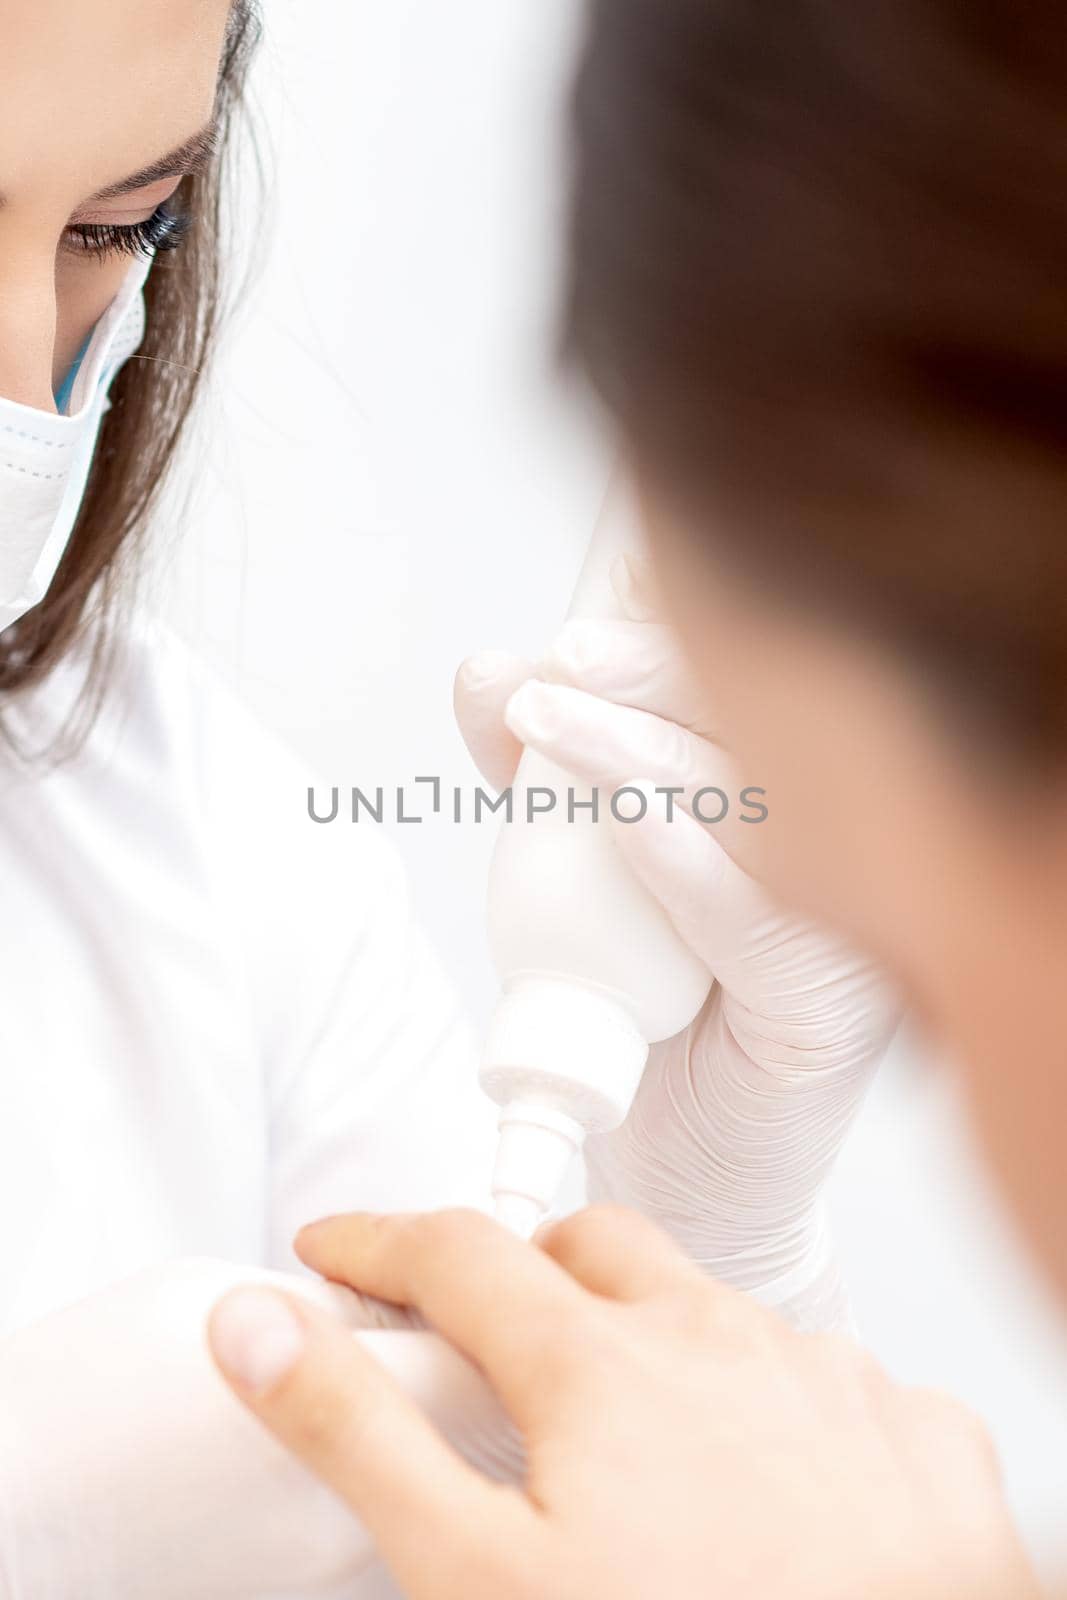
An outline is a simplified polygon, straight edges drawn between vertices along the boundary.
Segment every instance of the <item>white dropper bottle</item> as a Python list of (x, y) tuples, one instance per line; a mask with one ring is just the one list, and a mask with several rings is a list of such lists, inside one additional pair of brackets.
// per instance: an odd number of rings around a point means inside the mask
[[(501, 1107), (499, 1144), (491, 1186), (498, 1220), (528, 1238), (556, 1199), (562, 1179), (588, 1133), (612, 1130), (626, 1118), (645, 1068), (650, 1044), (681, 1032), (698, 1013), (710, 989), (711, 975), (675, 930), (663, 909), (631, 872), (615, 844), (611, 793), (600, 792), (594, 817), (592, 789), (529, 749), (523, 756), (514, 782), (512, 820), (503, 823), (491, 866), (488, 899), (489, 942), (503, 988), (486, 1041), (480, 1077), (484, 1090)], [(572, 617), (618, 617), (624, 615), (611, 579), (622, 555), (640, 550), (640, 537), (630, 503), (615, 492), (597, 528), (568, 614)], [(618, 797), (617, 812), (626, 815), (624, 797)]]

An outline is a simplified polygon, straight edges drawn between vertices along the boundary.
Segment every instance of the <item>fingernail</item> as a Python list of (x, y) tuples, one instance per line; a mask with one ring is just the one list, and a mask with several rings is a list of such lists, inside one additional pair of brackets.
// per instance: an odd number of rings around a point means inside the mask
[(222, 1370), (241, 1387), (253, 1393), (262, 1393), (276, 1386), (299, 1361), (306, 1345), (306, 1329), (285, 1300), (275, 1292), (250, 1288), (232, 1291), (217, 1304), (210, 1318), (210, 1343)]
[(344, 1214), (334, 1214), (313, 1220), (312, 1222), (303, 1224), (295, 1236), (296, 1241), (307, 1239), (326, 1229), (334, 1228), (339, 1222), (346, 1220)]
[(535, 680), (529, 680), (512, 695), (505, 710), (505, 721), (509, 729), (523, 742), (537, 741), (551, 736), (550, 718), (545, 715), (550, 702), (544, 686)]
[(515, 659), (502, 651), (484, 650), (466, 659), (460, 667), (460, 677), (464, 685), (471, 689), (480, 689), (500, 678)]

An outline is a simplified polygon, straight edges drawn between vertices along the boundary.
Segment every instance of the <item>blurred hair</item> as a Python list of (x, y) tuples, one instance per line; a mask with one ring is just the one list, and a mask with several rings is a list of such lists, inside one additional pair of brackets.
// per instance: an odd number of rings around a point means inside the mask
[(961, 714), (998, 733), (1000, 746), (1053, 765), (1067, 759), (1067, 29), (1060, 0), (1054, 0), (594, 0), (573, 111), (576, 142), (564, 344), (614, 415), (640, 474), (680, 510), (689, 529), (768, 590), (903, 650)]
[[(67, 550), (46, 598), (0, 636), (0, 693), (5, 699), (40, 682), (80, 639), (90, 638), (89, 670), (75, 717), (54, 753), (69, 753), (86, 733), (104, 690), (122, 594), (199, 392), (206, 362), (221, 318), (224, 179), (234, 123), (242, 104), (247, 69), (260, 31), (256, 0), (234, 0), (217, 85), (218, 149), (208, 169), (185, 179), (176, 196), (175, 207), (188, 212), (192, 223), (179, 250), (157, 259), (146, 286), (147, 330), (141, 349), (124, 367), (111, 389), (111, 405), (102, 427), (84, 500)], [(15, 745), (15, 734), (0, 718), (0, 734)]]

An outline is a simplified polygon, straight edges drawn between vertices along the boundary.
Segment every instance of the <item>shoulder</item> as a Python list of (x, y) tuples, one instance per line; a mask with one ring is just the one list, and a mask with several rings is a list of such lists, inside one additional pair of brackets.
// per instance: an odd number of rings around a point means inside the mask
[(168, 775), (203, 834), (204, 846), (213, 859), (219, 896), (258, 946), (272, 930), (283, 932), (286, 958), (293, 961), (298, 940), (316, 958), (378, 927), (384, 917), (408, 914), (408, 878), (398, 852), (381, 829), (371, 827), (327, 828), (313, 821), (308, 797), (316, 785), (322, 793), (321, 773), (262, 723), (221, 675), (159, 618), (141, 617), (129, 635), (118, 689), (142, 743), (158, 748), (161, 772)]
[[(67, 809), (114, 835), (114, 850), (121, 849), (168, 883), (181, 876), (200, 902), (206, 936), (229, 947), (244, 976), (250, 1012), (268, 1057), (293, 1052), (297, 1037), (336, 1007), (338, 992), (365, 989), (376, 969), (395, 959), (412, 935), (413, 916), (407, 873), (395, 847), (379, 827), (323, 827), (311, 819), (307, 795), (320, 778), (310, 764), (262, 724), (220, 674), (160, 618), (142, 611), (131, 620), (118, 644), (101, 711), (81, 754), (57, 774), (68, 795)], [(84, 663), (72, 658), (46, 686), (47, 708), (39, 700), (34, 715), (60, 721), (84, 680)]]
[[(221, 872), (240, 881), (256, 901), (273, 891), (328, 881), (341, 894), (354, 873), (368, 890), (380, 880), (399, 890), (404, 876), (397, 852), (379, 828), (331, 829), (314, 822), (308, 797), (316, 786), (322, 792), (321, 773), (262, 723), (218, 670), (202, 658), (161, 618), (139, 613), (122, 642), (100, 732), (92, 737), (104, 759), (120, 745), (135, 747), (205, 831)], [(350, 919), (356, 907), (349, 900), (345, 912)]]
[[(190, 792), (211, 857), (215, 914), (232, 928), (244, 958), (248, 997), (280, 1139), (298, 1153), (304, 1145), (295, 1130), (377, 1127), (383, 1153), (399, 1152), (406, 1163), (415, 1138), (406, 1118), (423, 1114), (434, 1125), (441, 1111), (459, 1106), (467, 1124), (461, 1148), (485, 1151), (483, 1103), (471, 1065), (471, 1043), (456, 995), (417, 920), (406, 865), (385, 831), (373, 823), (328, 826), (313, 820), (308, 793), (325, 789), (313, 766), (265, 729), (221, 678), (168, 629), (157, 626), (152, 637), (153, 700), (185, 752)], [(440, 1155), (426, 1157), (426, 1176), (440, 1175)], [(403, 1137), (390, 1133), (392, 1114), (401, 1115)], [(315, 1134), (315, 1162), (326, 1160)], [(363, 1151), (364, 1172), (370, 1173), (374, 1161)]]

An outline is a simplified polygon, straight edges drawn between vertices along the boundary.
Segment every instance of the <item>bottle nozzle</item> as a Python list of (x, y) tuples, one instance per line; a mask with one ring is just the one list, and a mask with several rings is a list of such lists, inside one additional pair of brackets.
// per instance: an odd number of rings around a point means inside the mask
[(531, 1239), (541, 1222), (544, 1215), (542, 1208), (536, 1201), (525, 1196), (511, 1193), (498, 1193), (495, 1198), (495, 1220), (519, 1238), (526, 1240)]
[(521, 1237), (529, 1238), (554, 1202), (566, 1172), (586, 1133), (579, 1122), (562, 1112), (527, 1101), (514, 1101), (503, 1109), (499, 1123), (500, 1135), (492, 1183), (497, 1220)]

